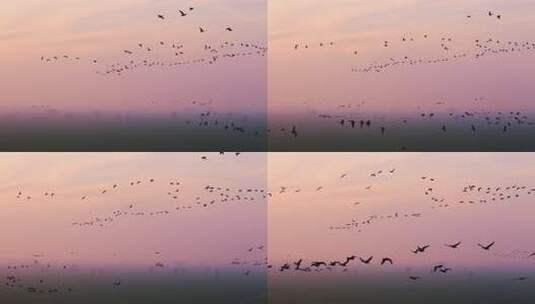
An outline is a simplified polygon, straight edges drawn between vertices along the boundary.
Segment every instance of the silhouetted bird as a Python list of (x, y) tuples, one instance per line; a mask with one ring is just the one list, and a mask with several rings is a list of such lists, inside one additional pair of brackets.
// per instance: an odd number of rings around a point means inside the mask
[(495, 243), (495, 241), (494, 241), (489, 244), (485, 246), (478, 243), (478, 246), (484, 250), (488, 250), (486, 251), (490, 250), (490, 249)]
[(373, 256), (368, 257), (370, 258), (364, 259), (361, 257), (359, 258), (362, 263), (367, 264), (368, 264), (372, 261), (373, 257)]
[(444, 266), (443, 264), (441, 264), (433, 266), (433, 272), (436, 272), (442, 269)]
[(461, 244), (461, 242), (458, 242), (454, 244), (445, 244), (445, 246), (455, 249), (459, 247)]
[(323, 266), (327, 266), (327, 263), (322, 261), (316, 261), (311, 263), (311, 267), (319, 267), (323, 265)]
[(419, 246), (417, 246), (417, 249), (413, 251), (412, 252), (416, 254), (420, 253), (424, 253), (426, 249), (430, 247), (430, 245), (426, 245), (421, 247)]
[(303, 261), (303, 259), (300, 259), (296, 262), (294, 262), (295, 267), (296, 265), (295, 270), (299, 270), (301, 265)]

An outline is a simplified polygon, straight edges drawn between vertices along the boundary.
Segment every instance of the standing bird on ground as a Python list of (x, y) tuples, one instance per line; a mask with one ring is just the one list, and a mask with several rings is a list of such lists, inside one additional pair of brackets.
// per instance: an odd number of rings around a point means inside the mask
[(291, 134), (295, 137), (293, 138), (297, 137), (297, 135), (296, 126), (293, 126), (291, 132)]

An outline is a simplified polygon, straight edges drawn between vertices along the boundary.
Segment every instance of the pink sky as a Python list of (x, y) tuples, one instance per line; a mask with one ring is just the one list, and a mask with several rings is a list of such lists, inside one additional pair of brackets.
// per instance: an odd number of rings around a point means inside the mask
[[(475, 184), (494, 187), (513, 184), (533, 187), (533, 168), (535, 157), (532, 153), (346, 153), (246, 153), (236, 157), (230, 154), (207, 153), (208, 161), (202, 161), (198, 153), (6, 153), (0, 160), (1, 177), (0, 198), (2, 209), (0, 216), (0, 240), (4, 248), (0, 254), (0, 263), (32, 261), (34, 254), (44, 254), (46, 260), (77, 264), (150, 265), (158, 260), (168, 264), (179, 263), (190, 265), (225, 265), (235, 258), (248, 259), (246, 250), (251, 247), (267, 243), (271, 262), (278, 263), (302, 257), (306, 259), (335, 259), (354, 254), (362, 256), (392, 256), (398, 265), (406, 267), (438, 262), (469, 266), (530, 266), (531, 260), (513, 259), (494, 256), (516, 250), (535, 251), (531, 235), (533, 229), (531, 197), (522, 192), (521, 197), (504, 203), (461, 205), (457, 202), (468, 197), (461, 192), (464, 185)], [(105, 227), (72, 227), (71, 223), (105, 217), (117, 210), (124, 210), (132, 203), (135, 211), (173, 210), (175, 206), (193, 203), (198, 195), (207, 201), (218, 196), (208, 196), (202, 189), (206, 186), (268, 188), (274, 194), (267, 205), (260, 197), (253, 203), (235, 203), (166, 216), (122, 218)], [(373, 225), (363, 226), (361, 232), (329, 230), (330, 226), (342, 225), (356, 218), (364, 219), (372, 215), (392, 215), (397, 212), (401, 215), (408, 213), (422, 213), (422, 217), (403, 220), (377, 220)], [(433, 186), (433, 195), (444, 199), (452, 207), (435, 209), (422, 189)], [(181, 181), (178, 200), (171, 200), (168, 194), (170, 181)], [(416, 257), (409, 251), (428, 242), (433, 246), (428, 254)], [(496, 246), (488, 254), (475, 246), (477, 242), (485, 243), (496, 240)], [(462, 240), (462, 248), (454, 253), (441, 245)], [(370, 173), (380, 170), (386, 172), (395, 168), (395, 173), (370, 178)], [(419, 180), (421, 176), (433, 177), (437, 180), (431, 185)], [(53, 191), (57, 194), (53, 200), (42, 194)], [(16, 199), (18, 191), (32, 199)], [(142, 180), (141, 185), (129, 186), (130, 181)], [(286, 193), (279, 194), (280, 187), (287, 187)], [(155, 250), (163, 253), (158, 258), (154, 257)], [(111, 189), (113, 184), (119, 184), (118, 190)]]
[[(459, 1), (387, 0), (368, 1), (324, 0), (274, 0), (269, 2), (269, 105), (272, 110), (277, 111), (302, 108), (303, 101), (314, 107), (331, 109), (340, 104), (367, 102), (365, 108), (378, 109), (405, 109), (423, 105), (431, 105), (439, 101), (457, 107), (473, 106), (475, 98), (484, 97), (483, 106), (504, 106), (512, 108), (532, 108), (532, 98), (535, 94), (529, 75), (535, 67), (535, 51), (483, 58), (477, 61), (473, 59), (461, 59), (453, 63), (407, 67), (397, 67), (382, 73), (351, 73), (353, 67), (363, 67), (375, 62), (381, 63), (404, 57), (429, 59), (459, 52), (475, 53), (473, 45), (476, 39), (494, 38), (503, 41), (535, 41), (531, 28), (535, 26), (531, 13), (535, 8), (535, 2), (527, 0), (497, 1), (493, 0)], [(442, 37), (451, 37), (450, 51), (446, 52), (440, 46)], [(489, 10), (501, 15), (501, 20), (487, 15)], [(332, 47), (319, 47), (319, 43), (332, 42), (336, 44)], [(413, 42), (402, 43), (402, 37), (415, 38)], [(301, 45), (298, 51), (293, 50), (295, 43)], [(383, 43), (390, 40), (389, 46), (385, 48)], [(309, 49), (302, 48), (306, 44), (310, 45)]]
[[(532, 51), (511, 55), (487, 57), (479, 60), (465, 59), (446, 64), (396, 68), (382, 73), (352, 73), (350, 69), (405, 56), (427, 59), (447, 55), (439, 46), (441, 37), (452, 37), (451, 52), (473, 52), (473, 40), (491, 38), (503, 41), (535, 41), (530, 30), (533, 22), (530, 13), (535, 7), (534, 1), (524, 0), (501, 1), (481, 0), (460, 2), (411, 0), (348, 1), (296, 0), (251, 1), (229, 0), (203, 0), (192, 3), (177, 3), (173, 1), (136, 0), (104, 1), (31, 0), (27, 1), (1, 1), (0, 6), (0, 63), (3, 67), (0, 80), (4, 84), (0, 101), (1, 111), (26, 110), (33, 104), (68, 110), (123, 110), (161, 111), (178, 110), (193, 100), (214, 102), (219, 109), (264, 109), (267, 98), (273, 111), (301, 109), (303, 101), (318, 107), (331, 108), (339, 104), (367, 102), (365, 107), (375, 109), (409, 108), (441, 102), (460, 107), (473, 105), (474, 98), (484, 98), (483, 106), (531, 108), (531, 97), (535, 95), (529, 76), (535, 65)], [(99, 77), (91, 64), (42, 64), (39, 57), (69, 54), (83, 59), (96, 58), (104, 66), (125, 58), (123, 49), (134, 49), (140, 42), (154, 46), (160, 41), (184, 44), (186, 49), (185, 58), (197, 58), (206, 43), (218, 44), (224, 41), (247, 41), (266, 46), (268, 37), (270, 50), (268, 63), (265, 57), (246, 57), (234, 60), (222, 60), (218, 65), (197, 65), (174, 69), (141, 69), (119, 77)], [(172, 60), (167, 53), (154, 49), (152, 60)], [(196, 8), (185, 18), (178, 17), (178, 10), (191, 6)], [(292, 50), (295, 43), (312, 45), (310, 49)], [(489, 10), (502, 15), (501, 21), (487, 16)], [(334, 48), (316, 47), (320, 43), (335, 42)], [(415, 38), (414, 42), (401, 44), (402, 36)], [(200, 36), (198, 26), (204, 26), (209, 31)], [(223, 30), (227, 25), (235, 28), (232, 34)], [(160, 13), (168, 17), (163, 22), (155, 16)], [(391, 41), (388, 48), (382, 47), (385, 40)], [(134, 58), (143, 59), (146, 55), (134, 54)]]
[[(5, 232), (0, 235), (0, 242), (3, 248), (0, 254), (0, 264), (33, 261), (33, 254), (42, 254), (45, 261), (86, 265), (133, 265), (150, 266), (159, 261), (169, 265), (177, 263), (185, 265), (228, 265), (234, 258), (249, 259), (248, 248), (265, 244), (266, 230), (266, 205), (261, 196), (253, 202), (232, 203), (208, 209), (197, 209), (184, 213), (150, 217), (130, 217), (121, 219), (106, 227), (72, 227), (71, 223), (110, 215), (114, 210), (125, 210), (130, 204), (134, 204), (133, 211), (175, 210), (176, 205), (194, 203), (197, 196), (207, 199), (218, 199), (217, 195), (208, 196), (202, 188), (206, 186), (266, 188), (265, 167), (266, 159), (264, 154), (248, 153), (236, 158), (232, 153), (221, 157), (214, 153), (208, 153), (209, 160), (203, 162), (199, 153), (40, 153), (26, 153), (16, 154), (4, 153), (0, 159), (0, 168), (3, 173), (0, 179), (0, 229)], [(170, 181), (179, 181), (181, 185), (177, 200), (172, 200), (168, 195)], [(23, 191), (23, 197), (30, 195), (32, 200), (16, 199), (17, 191)], [(43, 193), (53, 191), (57, 194), (54, 199), (46, 198)], [(143, 180), (140, 185), (130, 186), (130, 181)], [(111, 189), (113, 184), (120, 185), (116, 190)], [(106, 194), (100, 194), (103, 189), (109, 190)], [(153, 254), (157, 251), (161, 252), (160, 257)], [(81, 200), (81, 196), (87, 196), (87, 200)], [(147, 182), (154, 177), (155, 183)]]
[[(493, 254), (509, 253), (516, 249), (535, 252), (535, 246), (532, 235), (534, 229), (533, 216), (533, 195), (522, 194), (520, 198), (505, 203), (462, 205), (457, 202), (466, 198), (462, 192), (464, 185), (475, 184), (494, 186), (515, 184), (535, 187), (532, 168), (535, 164), (535, 155), (531, 153), (423, 153), (278, 153), (269, 155), (269, 183), (271, 191), (275, 193), (283, 186), (287, 187), (286, 193), (274, 195), (269, 204), (268, 238), (270, 259), (279, 263), (303, 258), (307, 260), (335, 260), (354, 254), (358, 256), (392, 257), (398, 267), (407, 267), (443, 263), (454, 266), (478, 266), (489, 267), (533, 265), (533, 260), (498, 257)], [(422, 217), (403, 220), (377, 220), (374, 224), (362, 227), (362, 231), (350, 230), (343, 231), (329, 230), (330, 226), (350, 223), (353, 218), (365, 219), (372, 215), (393, 215), (396, 211), (400, 214), (422, 212)], [(451, 207), (432, 209), (433, 205), (423, 191), (428, 186), (434, 188), (434, 196), (446, 199)], [(431, 250), (424, 255), (417, 256), (411, 253), (417, 245), (432, 244)], [(477, 242), (488, 243), (496, 240), (496, 245), (490, 253), (485, 252), (476, 246)], [(462, 247), (457, 251), (446, 248), (443, 244), (463, 241)], [(384, 174), (377, 177), (370, 177), (371, 172), (386, 171), (394, 168), (394, 174)], [(433, 177), (437, 181), (431, 184), (421, 181), (421, 176)], [(324, 188), (319, 191), (315, 190), (320, 186)]]
[[(266, 9), (264, 0), (241, 1), (237, 0), (201, 0), (190, 3), (186, 2), (149, 0), (87, 1), (54, 0), (50, 1), (31, 0), (22, 2), (11, 0), (0, 2), (0, 56), (2, 92), (0, 99), (0, 110), (25, 109), (32, 105), (44, 105), (54, 108), (73, 110), (165, 110), (180, 108), (177, 102), (212, 101), (221, 109), (236, 108), (250, 108), (250, 104), (265, 107), (266, 67), (266, 58), (257, 56), (223, 60), (217, 65), (197, 65), (174, 69), (163, 68), (141, 69), (121, 77), (105, 77), (95, 74), (96, 66), (88, 62), (93, 59), (98, 59), (100, 68), (126, 58), (171, 61), (177, 61), (173, 54), (158, 47), (159, 41), (184, 45), (184, 59), (192, 59), (207, 55), (203, 50), (205, 43), (219, 45), (225, 41), (254, 43), (266, 46)], [(72, 60), (66, 64), (41, 64), (40, 57), (64, 56), (80, 56), (80, 64), (74, 64)], [(138, 43), (153, 46), (152, 56), (137, 52), (128, 58), (122, 51), (128, 49), (135, 51)], [(179, 17), (179, 9), (186, 10), (189, 15), (183, 18)], [(157, 19), (158, 14), (166, 15), (166, 20)], [(201, 26), (208, 31), (203, 34), (198, 33)], [(234, 32), (225, 32), (226, 26), (232, 27)], [(195, 7), (194, 11), (188, 12), (189, 5)], [(153, 105), (153, 101), (159, 102), (158, 106)]]

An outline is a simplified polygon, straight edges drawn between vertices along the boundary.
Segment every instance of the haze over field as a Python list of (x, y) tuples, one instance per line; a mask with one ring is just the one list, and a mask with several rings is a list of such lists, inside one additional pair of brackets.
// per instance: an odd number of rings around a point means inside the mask
[(535, 39), (529, 29), (535, 24), (529, 13), (535, 9), (533, 1), (519, 0), (507, 1), (481, 0), (459, 2), (411, 0), (390, 1), (386, 0), (372, 1), (275, 0), (269, 2), (268, 37), (270, 43), (268, 81), (270, 127), (276, 134), (271, 136), (271, 151), (450, 151), (532, 151), (534, 147), (526, 140), (533, 136), (534, 115), (533, 98), (535, 94), (529, 75), (535, 66)]
[(532, 239), (535, 186), (532, 182), (535, 156), (529, 153), (277, 153), (269, 157), (269, 184), (273, 195), (269, 202), (268, 241), (270, 262), (273, 266), (269, 274), (270, 298), (274, 303), (447, 303), (452, 300), (457, 303), (529, 303), (533, 297), (533, 280), (535, 272), (535, 245)]
[(157, 303), (192, 300), (202, 303), (234, 303), (238, 301), (249, 303), (261, 303), (266, 291), (265, 267), (267, 256), (266, 250), (265, 155), (259, 154), (221, 153), (152, 153), (148, 154), (124, 153), (85, 153), (11, 154), (5, 153), (0, 160), (2, 172), (0, 195), (2, 211), (0, 217), (2, 233), (0, 237), (3, 249), (0, 255), (0, 271), (2, 275), (1, 300), (22, 303), (56, 303), (60, 301), (115, 303), (122, 301), (133, 303), (145, 303), (148, 297)]

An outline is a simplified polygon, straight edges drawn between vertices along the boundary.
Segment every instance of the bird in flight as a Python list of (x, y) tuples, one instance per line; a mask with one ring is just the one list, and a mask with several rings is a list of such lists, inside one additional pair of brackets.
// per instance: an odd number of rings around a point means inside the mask
[(442, 264), (437, 265), (433, 266), (433, 272), (436, 272), (442, 269), (443, 269), (444, 265)]
[(326, 266), (327, 266), (326, 262), (320, 261), (316, 261), (311, 263), (311, 267), (320, 267), (321, 265)]
[(286, 271), (284, 270), (289, 270), (290, 269), (290, 265), (286, 263), (287, 264), (282, 265), (280, 269), (281, 272)]
[(207, 31), (201, 27), (199, 27), (200, 33), (203, 33)]
[(445, 244), (445, 246), (455, 249), (458, 248), (461, 244), (460, 240), (459, 242), (458, 242), (454, 244)]
[(158, 14), (157, 17), (163, 20), (166, 18), (161, 14)]
[(364, 259), (361, 257), (359, 258), (362, 263), (367, 264), (368, 264), (372, 261), (373, 257), (373, 256), (368, 257), (370, 258)]
[(303, 259), (300, 259), (296, 262), (294, 262), (295, 268), (295, 270), (300, 270), (301, 265), (303, 261)]
[(386, 257), (382, 259), (381, 264), (382, 265), (383, 265), (388, 262), (389, 263), (392, 265), (393, 265), (393, 262), (391, 258)]
[(179, 10), (179, 12), (182, 17), (187, 16), (187, 15), (183, 10)]
[(484, 250), (488, 250), (486, 251), (490, 250), (490, 249), (495, 243), (495, 241), (491, 242), (490, 244), (486, 245), (487, 246), (478, 243), (478, 246)]
[(528, 279), (528, 277), (517, 277), (519, 278), (515, 278), (512, 280), (517, 281), (524, 281)]
[(417, 246), (416, 250), (412, 251), (413, 253), (417, 254), (421, 252), (422, 253), (424, 253), (426, 249), (430, 247), (430, 245), (427, 245), (423, 246)]

